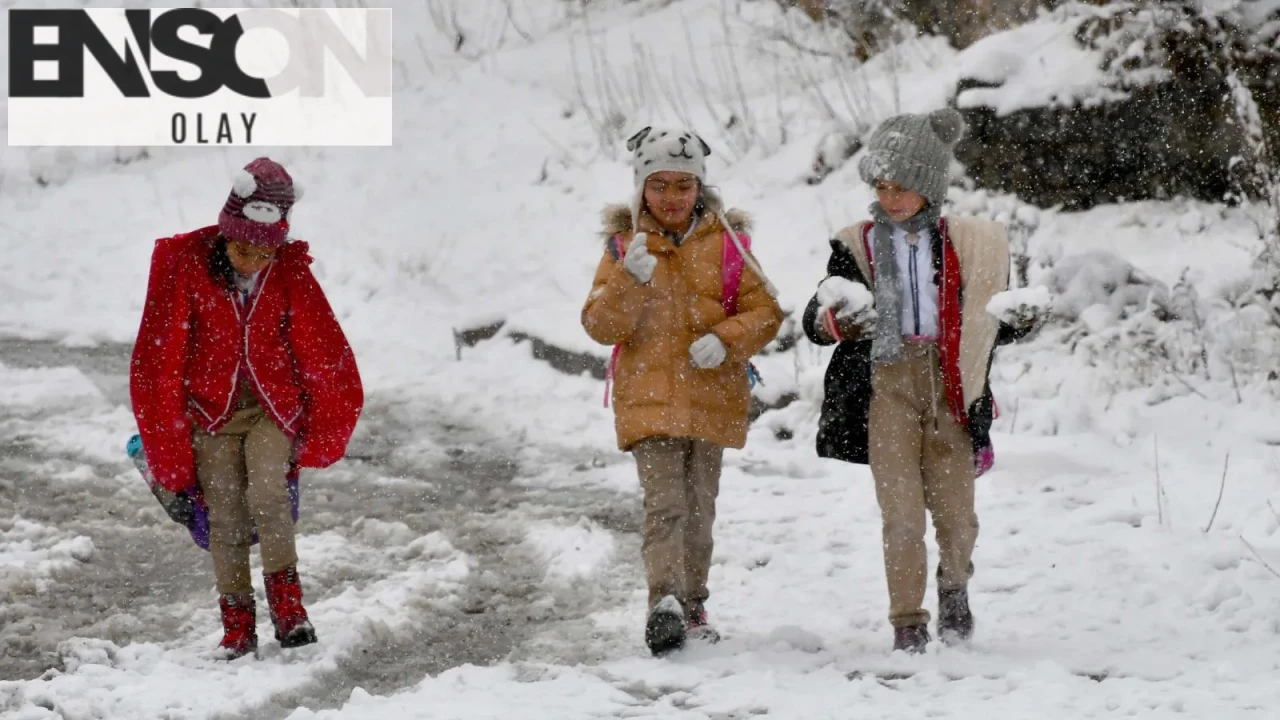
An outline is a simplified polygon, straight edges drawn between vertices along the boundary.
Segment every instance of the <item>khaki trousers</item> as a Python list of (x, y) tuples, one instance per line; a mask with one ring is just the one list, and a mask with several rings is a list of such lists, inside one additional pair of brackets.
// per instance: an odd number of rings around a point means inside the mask
[(946, 400), (936, 346), (904, 342), (903, 353), (898, 362), (875, 366), (873, 374), (873, 395), (869, 417), (870, 464), (883, 521), (884, 562), (890, 601), (890, 621), (896, 628), (928, 623), (931, 615), (922, 607), (926, 588), (927, 556), (925, 540), (926, 510), (932, 515), (939, 551), (938, 583), (942, 589), (964, 588), (973, 572), (971, 560), (979, 529), (975, 508), (975, 468), (971, 437), (966, 429), (953, 419)]
[(293, 443), (249, 394), (249, 399), (243, 396), (231, 421), (216, 434), (210, 434), (198, 427), (193, 433), (197, 477), (209, 511), (210, 548), (218, 592), (222, 594), (251, 594), (250, 549), (254, 527), (258, 530), (263, 569), (267, 574), (295, 565), (297, 561), (291, 501), (288, 491), (287, 479)]
[(709, 596), (707, 584), (713, 550), (712, 533), (722, 465), (723, 447), (706, 441), (686, 438), (652, 438), (640, 442), (633, 449), (644, 497), (643, 555), (648, 582), (650, 611), (664, 596), (673, 595), (689, 610), (699, 608)]

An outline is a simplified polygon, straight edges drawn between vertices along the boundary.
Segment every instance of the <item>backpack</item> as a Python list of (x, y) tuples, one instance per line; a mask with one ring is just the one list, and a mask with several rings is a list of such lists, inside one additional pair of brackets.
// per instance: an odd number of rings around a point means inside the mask
[[(188, 517), (180, 521), (189, 532), (195, 544), (206, 551), (210, 549), (208, 506), (204, 499), (201, 489), (197, 484), (191, 491), (178, 493), (179, 499), (190, 507), (190, 512)], [(166, 501), (148, 465), (145, 452), (140, 436), (135, 434), (127, 441), (126, 452), (154, 495), (167, 512)], [(299, 517), (299, 476), (297, 467), (291, 465), (287, 475), (287, 482), (291, 505), (292, 520), (296, 523)], [(260, 539), (255, 525), (251, 535), (251, 544), (257, 544)]]
[[(743, 252), (750, 252), (751, 237), (737, 232), (736, 237), (740, 240), (742, 251), (739, 250), (739, 244), (732, 241), (730, 230), (725, 229), (722, 239), (722, 304), (727, 316), (736, 315), (742, 275), (746, 262)], [(604, 400), (604, 407), (609, 407), (612, 383), (621, 349), (621, 344), (613, 346), (610, 360), (606, 370)], [(626, 255), (621, 233), (613, 236), (611, 240), (613, 251), (620, 263)], [(764, 383), (756, 366), (749, 362), (747, 372), (750, 387)]]

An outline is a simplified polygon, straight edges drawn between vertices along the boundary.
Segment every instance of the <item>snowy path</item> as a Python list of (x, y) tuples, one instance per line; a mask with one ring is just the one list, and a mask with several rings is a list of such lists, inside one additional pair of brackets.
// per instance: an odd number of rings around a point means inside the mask
[[(497, 718), (513, 707), (539, 706), (536, 717), (793, 718), (971, 718), (1192, 717), (1273, 718), (1280, 709), (1280, 581), (1251, 559), (1233, 534), (1204, 536), (1193, 526), (1180, 531), (1159, 526), (1147, 501), (1151, 473), (1137, 452), (1120, 452), (1094, 439), (1004, 439), (1000, 470), (983, 481), (980, 511), (984, 525), (973, 589), (980, 627), (971, 649), (935, 648), (923, 659), (889, 655), (874, 499), (866, 480), (852, 472), (796, 477), (794, 465), (760, 463), (747, 475), (741, 466), (728, 472), (720, 513), (711, 610), (728, 638), (717, 647), (693, 649), (663, 662), (644, 658), (635, 641), (642, 600), (637, 594), (626, 607), (596, 614), (599, 626), (631, 635), (604, 662), (570, 665), (534, 660), (486, 668), (462, 667), (426, 679), (413, 691), (381, 699), (358, 692), (342, 712), (298, 712), (293, 719), (358, 720), (381, 718)], [(1171, 467), (1188, 458), (1170, 450)]]
[[(1257, 424), (1244, 409), (1214, 417), (1196, 402), (1175, 400), (1145, 423), (1161, 431), (1165, 508), (1155, 509), (1152, 458), (1142, 442), (1112, 442), (1100, 434), (1052, 437), (998, 435), (999, 465), (979, 486), (981, 530), (973, 592), (980, 631), (971, 649), (937, 648), (923, 659), (888, 655), (876, 504), (865, 470), (817, 461), (803, 436), (782, 442), (757, 432), (748, 453), (730, 453), (718, 518), (711, 611), (727, 640), (661, 661), (645, 657), (639, 634), (644, 599), (638, 562), (638, 500), (630, 462), (616, 453), (522, 443), (485, 432), (481, 415), (460, 419), (410, 392), (375, 398), (347, 463), (307, 479), (302, 547), (309, 596), (322, 645), (285, 654), (267, 640), (260, 657), (227, 665), (207, 659), (218, 633), (207, 559), (166, 522), (118, 451), (121, 429), (130, 425), (119, 400), (122, 350), (51, 357), (52, 346), (22, 360), (7, 349), (0, 362), (18, 400), (0, 413), (7, 443), (0, 493), (17, 499), (18, 519), (0, 518), (4, 660), (0, 710), (18, 718), (275, 718), (336, 720), (505, 717), (518, 706), (534, 717), (822, 717), (967, 718), (992, 711), (1025, 718), (1130, 717), (1275, 717), (1280, 699), (1280, 585), (1238, 540), (1242, 532), (1274, 562), (1280, 530), (1265, 511), (1274, 465), (1270, 445), (1240, 430)], [(1231, 439), (1233, 477), (1211, 534), (1201, 532), (1213, 506), (1224, 437)], [(797, 404), (774, 420), (804, 429), (808, 410)], [(511, 362), (518, 349), (493, 347), (473, 359)], [(594, 396), (596, 384), (572, 379), (565, 385)], [(1218, 441), (1196, 439), (1211, 424)]]
[(20, 402), (0, 406), (0, 432), (7, 441), (0, 466), (0, 501), (17, 511), (0, 518), (0, 712), (22, 708), (21, 717), (285, 717), (300, 705), (319, 708), (342, 705), (354, 688), (391, 693), (453, 666), (514, 658), (538, 631), (556, 625), (555, 654), (577, 661), (596, 659), (595, 638), (574, 636), (598, 604), (616, 602), (611, 596), (544, 583), (547, 568), (580, 533), (605, 533), (599, 522), (632, 536), (636, 520), (613, 490), (553, 491), (512, 482), (520, 470), (512, 459), (514, 449), (436, 408), (401, 398), (373, 396), (347, 463), (304, 478), (300, 550), (305, 589), (322, 645), (285, 654), (274, 645), (264, 607), (260, 607), (261, 657), (227, 665), (207, 659), (219, 635), (209, 558), (163, 516), (120, 449), (131, 424), (126, 408), (127, 347), (115, 346), (84, 353), (43, 343), (0, 342), (0, 371)]

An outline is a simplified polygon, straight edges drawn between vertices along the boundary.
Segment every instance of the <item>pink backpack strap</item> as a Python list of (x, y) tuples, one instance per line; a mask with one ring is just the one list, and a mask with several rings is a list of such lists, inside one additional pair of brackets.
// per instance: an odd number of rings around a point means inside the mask
[[(726, 230), (723, 237), (722, 272), (722, 304), (727, 316), (737, 315), (741, 281), (746, 259), (731, 235), (732, 230)], [(748, 362), (747, 373), (750, 388), (758, 383), (764, 385), (763, 379), (754, 363)], [(751, 239), (749, 235), (739, 233), (735, 234), (742, 247), (742, 251), (751, 252)]]
[[(727, 316), (731, 316), (737, 314), (737, 305), (745, 259), (729, 235), (730, 230), (726, 230), (723, 237), (722, 274), (722, 304)], [(751, 243), (750, 235), (738, 234), (738, 238), (744, 249), (750, 253)]]
[[(603, 405), (607, 409), (610, 405), (611, 387), (616, 371), (616, 367), (621, 348), (620, 344), (612, 347), (610, 360), (606, 368), (605, 385)], [(617, 260), (622, 261), (625, 257), (625, 247), (622, 240), (622, 233), (617, 233), (611, 240), (611, 249)]]
[(621, 348), (621, 345), (614, 345), (612, 351), (610, 359), (606, 369), (604, 398), (603, 405), (606, 409), (610, 406), (611, 386), (616, 371), (616, 367)]

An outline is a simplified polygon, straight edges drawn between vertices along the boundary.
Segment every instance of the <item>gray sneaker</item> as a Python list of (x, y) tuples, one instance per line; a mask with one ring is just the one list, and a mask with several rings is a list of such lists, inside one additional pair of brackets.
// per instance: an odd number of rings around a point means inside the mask
[(926, 652), (926, 647), (931, 640), (926, 624), (895, 628), (894, 651), (900, 650), (910, 654), (922, 654)]
[(688, 618), (686, 636), (690, 640), (713, 644), (719, 642), (722, 636), (710, 625), (705, 608), (699, 603), (691, 605), (688, 611)]
[(960, 644), (968, 641), (972, 636), (974, 629), (974, 618), (969, 606), (967, 589), (962, 588), (953, 590), (939, 590), (939, 615), (937, 620), (939, 637), (945, 644)]

